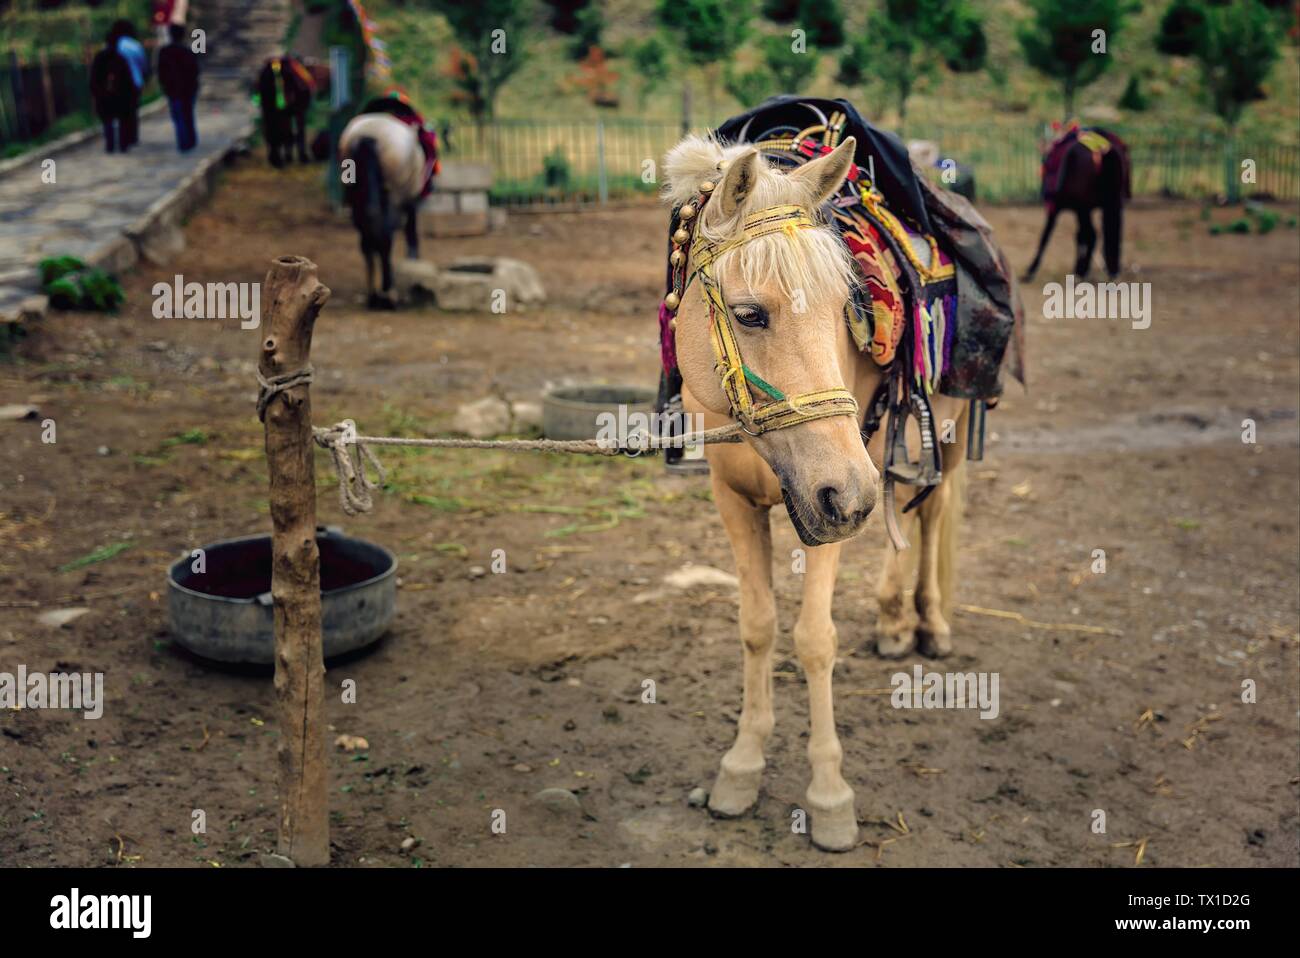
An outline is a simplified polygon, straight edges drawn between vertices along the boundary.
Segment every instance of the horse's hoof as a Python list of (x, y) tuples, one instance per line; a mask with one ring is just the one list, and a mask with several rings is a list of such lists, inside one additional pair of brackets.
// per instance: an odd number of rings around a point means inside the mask
[(950, 655), (953, 651), (950, 629), (930, 629), (920, 625), (916, 632), (917, 648), (921, 655), (930, 658), (942, 658)]
[(725, 767), (721, 768), (709, 797), (708, 808), (711, 815), (720, 818), (736, 818), (750, 811), (757, 802), (763, 766), (753, 769), (730, 771)]
[(811, 817), (811, 839), (814, 846), (824, 851), (835, 852), (847, 852), (857, 847), (859, 834), (853, 793), (850, 791), (847, 798), (828, 807), (820, 808), (809, 801)]
[(875, 646), (876, 653), (879, 657), (887, 659), (897, 659), (907, 656), (914, 649), (916, 641), (916, 635), (911, 629), (894, 633), (878, 633), (876, 637)]
[(368, 308), (375, 310), (391, 311), (396, 309), (396, 304), (386, 295), (378, 293), (373, 293), (369, 295), (368, 304)]

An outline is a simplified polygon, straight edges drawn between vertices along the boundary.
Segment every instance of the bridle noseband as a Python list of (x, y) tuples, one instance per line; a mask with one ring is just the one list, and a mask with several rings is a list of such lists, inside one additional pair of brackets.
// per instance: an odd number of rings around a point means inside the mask
[[(672, 287), (663, 304), (675, 316), (689, 282), (698, 274), (709, 306), (715, 367), (734, 417), (751, 436), (833, 416), (846, 415), (858, 417), (858, 402), (846, 388), (815, 391), (789, 396), (757, 375), (744, 363), (728, 309), (712, 267), (720, 256), (754, 239), (782, 232), (793, 238), (798, 230), (818, 228), (804, 208), (796, 205), (779, 205), (746, 215), (741, 236), (719, 244), (699, 237), (700, 213), (717, 185), (708, 179), (700, 184), (696, 201), (683, 204), (674, 213), (679, 226), (673, 233), (670, 259)], [(751, 394), (751, 386), (769, 397), (769, 401), (756, 403)], [(693, 257), (693, 269), (687, 257)]]

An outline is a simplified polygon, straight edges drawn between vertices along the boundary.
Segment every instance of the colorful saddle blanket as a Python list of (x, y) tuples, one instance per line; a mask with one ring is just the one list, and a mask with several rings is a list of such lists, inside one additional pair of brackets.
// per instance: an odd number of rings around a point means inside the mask
[(1130, 198), (1131, 190), (1127, 146), (1117, 134), (1101, 128), (1081, 127), (1076, 120), (1071, 122), (1044, 151), (1041, 174), (1042, 198), (1048, 206), (1053, 205), (1061, 186), (1061, 178), (1065, 170), (1065, 158), (1076, 144), (1084, 146), (1089, 152), (1095, 166), (1100, 169), (1106, 154), (1114, 150), (1120, 158), (1123, 167), (1125, 198)]
[(832, 150), (849, 134), (857, 140), (855, 163), (838, 196), (830, 204), (830, 214), (859, 266), (862, 281), (846, 320), (856, 343), (884, 368), (903, 360), (913, 384), (926, 392), (986, 400), (1001, 394), (999, 373), (1009, 341), (1016, 340), (1012, 373), (1022, 380), (1019, 307), (1009, 266), (991, 239), (989, 226), (964, 199), (934, 186), (914, 169), (903, 144), (895, 136), (870, 126), (848, 101), (785, 96), (772, 98), (753, 110), (723, 123), (716, 132), (722, 140), (754, 143), (770, 160), (795, 167)]

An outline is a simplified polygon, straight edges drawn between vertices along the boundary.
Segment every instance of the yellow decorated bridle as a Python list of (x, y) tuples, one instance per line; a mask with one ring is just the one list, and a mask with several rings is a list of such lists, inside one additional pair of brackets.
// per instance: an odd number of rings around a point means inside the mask
[[(783, 232), (793, 238), (798, 230), (817, 228), (807, 211), (798, 205), (778, 205), (746, 215), (740, 237), (718, 244), (699, 237), (699, 212), (715, 189), (715, 182), (702, 181), (696, 202), (683, 204), (677, 211), (678, 223), (692, 226), (680, 225), (672, 235), (671, 269), (672, 287), (663, 304), (674, 315), (692, 278), (699, 275), (710, 311), (711, 339), (715, 356), (715, 368), (734, 417), (751, 436), (837, 415), (858, 416), (858, 404), (848, 389), (836, 388), (789, 396), (760, 377), (744, 363), (728, 309), (712, 267), (721, 255), (759, 237)], [(750, 387), (768, 396), (769, 401), (755, 403)], [(688, 253), (694, 263), (688, 265)]]

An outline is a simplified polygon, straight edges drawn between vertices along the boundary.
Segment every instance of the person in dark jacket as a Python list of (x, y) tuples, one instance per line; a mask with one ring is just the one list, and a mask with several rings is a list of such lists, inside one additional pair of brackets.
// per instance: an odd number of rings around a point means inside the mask
[(129, 63), (118, 49), (118, 41), (123, 35), (121, 20), (108, 31), (105, 45), (95, 56), (91, 64), (90, 84), (95, 110), (103, 125), (106, 151), (112, 153), (119, 149), (125, 153), (135, 142), (137, 137), (139, 92)]
[(161, 87), (168, 100), (179, 151), (183, 153), (193, 149), (197, 144), (197, 133), (195, 123), (195, 104), (199, 87), (199, 63), (196, 55), (185, 42), (185, 29), (182, 25), (172, 24), (169, 29), (170, 43), (160, 51), (158, 63), (158, 76)]
[(121, 146), (125, 149), (138, 143), (138, 110), (144, 87), (150, 77), (152, 69), (148, 53), (137, 38), (135, 28), (129, 20), (121, 19), (115, 23), (114, 28), (118, 34), (116, 47), (118, 52), (126, 61), (130, 70), (135, 90), (135, 107), (131, 112), (122, 127), (121, 136)]

